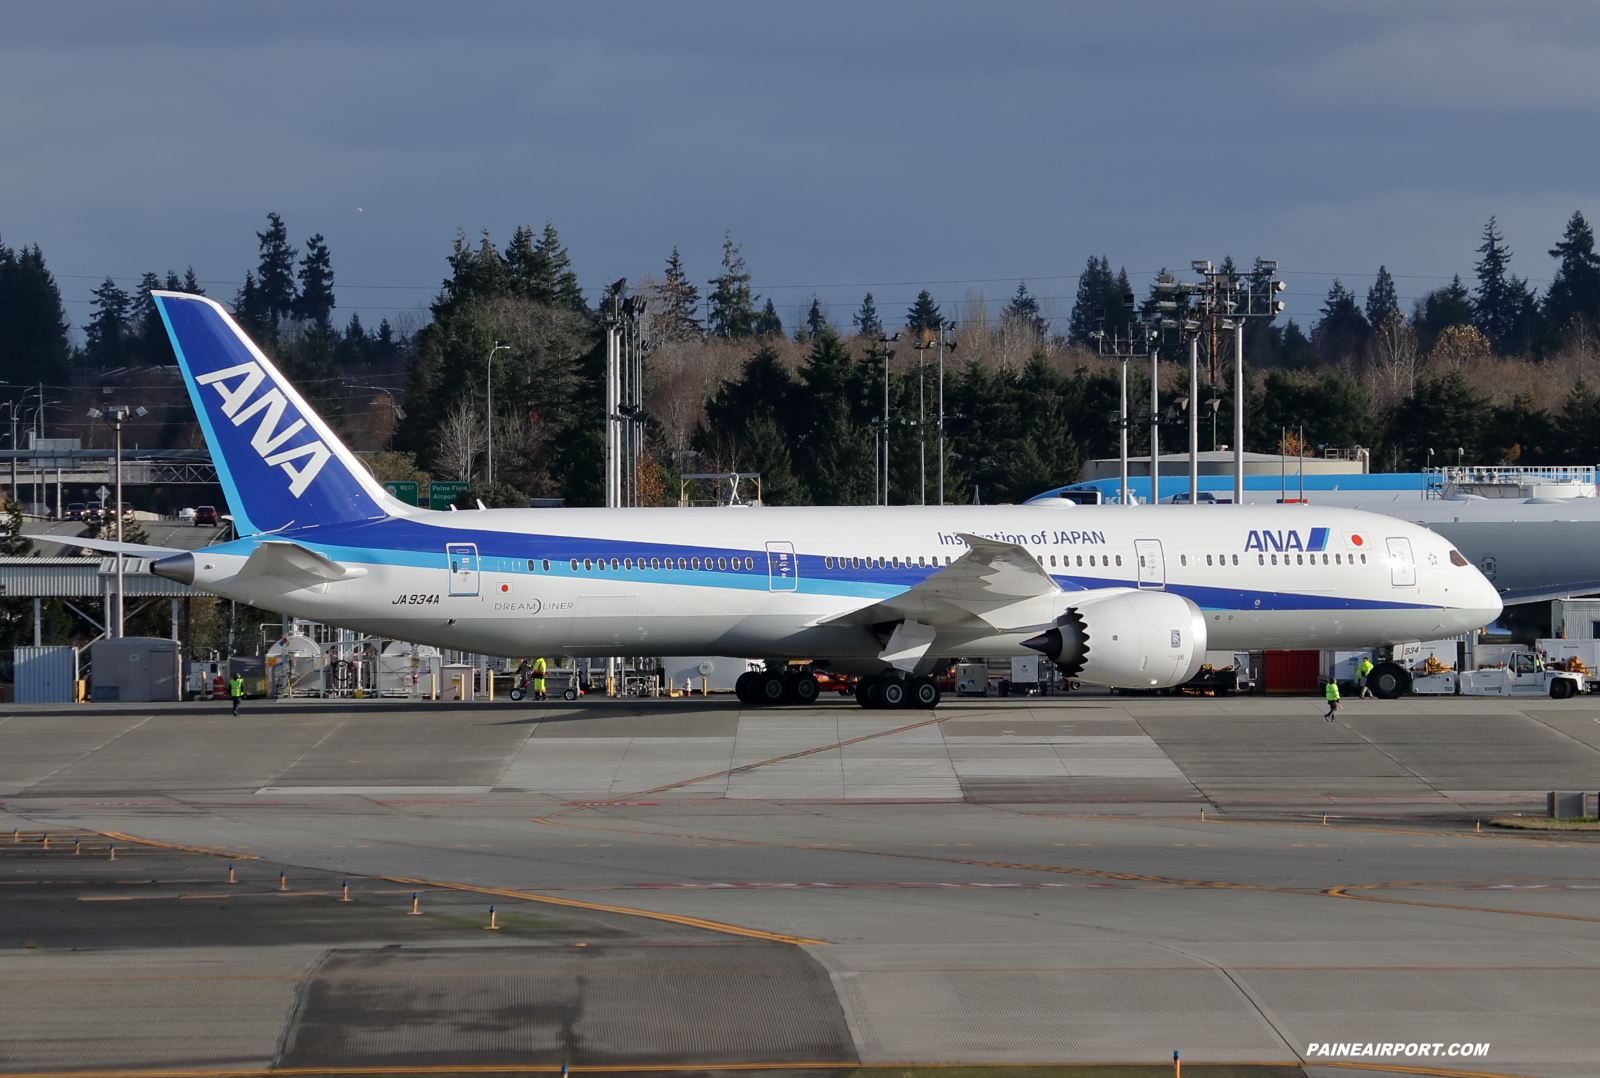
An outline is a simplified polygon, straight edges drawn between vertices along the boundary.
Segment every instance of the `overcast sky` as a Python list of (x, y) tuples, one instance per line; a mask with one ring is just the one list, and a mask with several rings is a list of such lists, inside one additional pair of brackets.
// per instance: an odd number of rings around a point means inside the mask
[(698, 281), (715, 274), (725, 229), (741, 244), (759, 292), (775, 299), (786, 322), (816, 292), (842, 325), (869, 288), (892, 325), (923, 286), (948, 308), (976, 290), (1001, 299), (1023, 278), (1064, 317), (1086, 256), (1103, 253), (1136, 274), (1202, 259), (1276, 257), (1290, 280), (1290, 313), (1306, 323), (1337, 273), (1361, 296), (1383, 262), (1407, 299), (1470, 269), (1485, 220), (1497, 214), (1522, 276), (1549, 279), (1549, 250), (1574, 208), (1594, 219), (1599, 158), (1600, 5), (1585, 3), (1064, 4), (964, 3), (494, 4), (286, 3), (5, 4), (0, 14), (0, 241), (41, 245), (80, 324), (94, 283), (193, 266), (212, 294), (228, 300), (254, 259), (266, 211), (283, 213), (296, 246), (321, 231), (332, 249), (341, 318), (358, 309), (369, 323), (424, 304), (438, 288), (456, 229), (504, 240), (516, 224), (555, 221), (585, 287), (657, 271), (675, 243)]

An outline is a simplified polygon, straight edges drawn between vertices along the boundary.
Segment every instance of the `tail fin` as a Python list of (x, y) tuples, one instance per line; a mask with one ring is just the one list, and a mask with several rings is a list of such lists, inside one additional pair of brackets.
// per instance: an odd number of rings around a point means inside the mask
[(192, 294), (154, 291), (153, 296), (171, 340), (193, 404), (230, 505), (239, 535), (250, 535), (289, 527), (365, 520), (390, 516), (406, 508), (390, 496), (216, 301)]

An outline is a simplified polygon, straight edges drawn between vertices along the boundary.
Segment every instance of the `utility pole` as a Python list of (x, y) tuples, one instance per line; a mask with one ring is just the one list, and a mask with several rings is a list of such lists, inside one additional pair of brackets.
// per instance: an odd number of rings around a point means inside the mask
[(1119, 412), (1110, 420), (1119, 428), (1120, 462), (1120, 501), (1124, 506), (1133, 504), (1129, 489), (1129, 455), (1128, 434), (1132, 421), (1129, 415), (1128, 392), (1128, 365), (1131, 360), (1151, 354), (1157, 332), (1147, 320), (1135, 317), (1136, 296), (1130, 292), (1123, 295), (1123, 306), (1129, 329), (1125, 335), (1115, 329), (1108, 334), (1104, 327), (1107, 313), (1103, 308), (1099, 312), (1099, 325), (1091, 334), (1101, 355), (1118, 357), (1120, 368)]
[(504, 346), (495, 341), (486, 365), (486, 416), (487, 440), (486, 484), (493, 484), (493, 428), (492, 377), (494, 355), (501, 350), (510, 350), (510, 346)]
[[(918, 420), (920, 463), (920, 485), (919, 504), (926, 506), (926, 420), (927, 416), (925, 401), (925, 351), (934, 346), (925, 331), (919, 336), (919, 342), (913, 346), (918, 356), (918, 371), (919, 399)], [(940, 330), (942, 337), (942, 326)]]
[[(101, 418), (113, 427), (115, 434), (115, 491), (114, 495), (115, 539), (119, 545), (124, 541), (123, 485), (122, 470), (122, 440), (123, 426), (130, 416), (144, 417), (148, 413), (144, 407), (130, 408), (126, 405), (108, 406), (105, 412), (92, 408), (87, 413), (90, 418)], [(119, 548), (115, 553), (115, 616), (108, 610), (105, 623), (107, 636), (120, 639), (125, 635), (124, 613), (125, 609), (124, 552)]]
[(880, 335), (878, 342), (882, 346), (884, 375), (883, 412), (881, 424), (882, 430), (882, 505), (887, 506), (889, 502), (890, 469), (889, 402), (889, 362), (895, 354), (894, 350), (887, 347), (889, 343), (900, 341), (900, 332), (887, 336)]
[(1188, 410), (1189, 414), (1189, 487), (1191, 505), (1199, 505), (1198, 494), (1198, 361), (1199, 337), (1191, 337), (1190, 345), (1189, 396)]
[(940, 337), (938, 401), (938, 453), (939, 457), (938, 502), (941, 506), (945, 504), (945, 483), (947, 467), (946, 463), (945, 430), (944, 375), (945, 367), (945, 348), (948, 347), (953, 355), (959, 343), (953, 339), (948, 339), (942, 330)]

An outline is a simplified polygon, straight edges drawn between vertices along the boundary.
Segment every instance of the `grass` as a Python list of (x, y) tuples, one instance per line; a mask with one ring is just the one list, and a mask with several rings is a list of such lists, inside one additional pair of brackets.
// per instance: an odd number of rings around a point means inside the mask
[(1593, 816), (1557, 819), (1535, 816), (1498, 817), (1490, 821), (1493, 826), (1516, 829), (1556, 831), (1600, 831), (1600, 817)]

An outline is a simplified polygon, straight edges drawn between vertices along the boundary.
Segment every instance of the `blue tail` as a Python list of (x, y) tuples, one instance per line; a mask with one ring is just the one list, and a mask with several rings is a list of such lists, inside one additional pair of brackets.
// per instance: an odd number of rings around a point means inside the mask
[(252, 343), (218, 302), (189, 293), (152, 292), (171, 340), (240, 536), (301, 526), (358, 521), (389, 516), (401, 504), (387, 497), (379, 484), (304, 401), (290, 383)]

